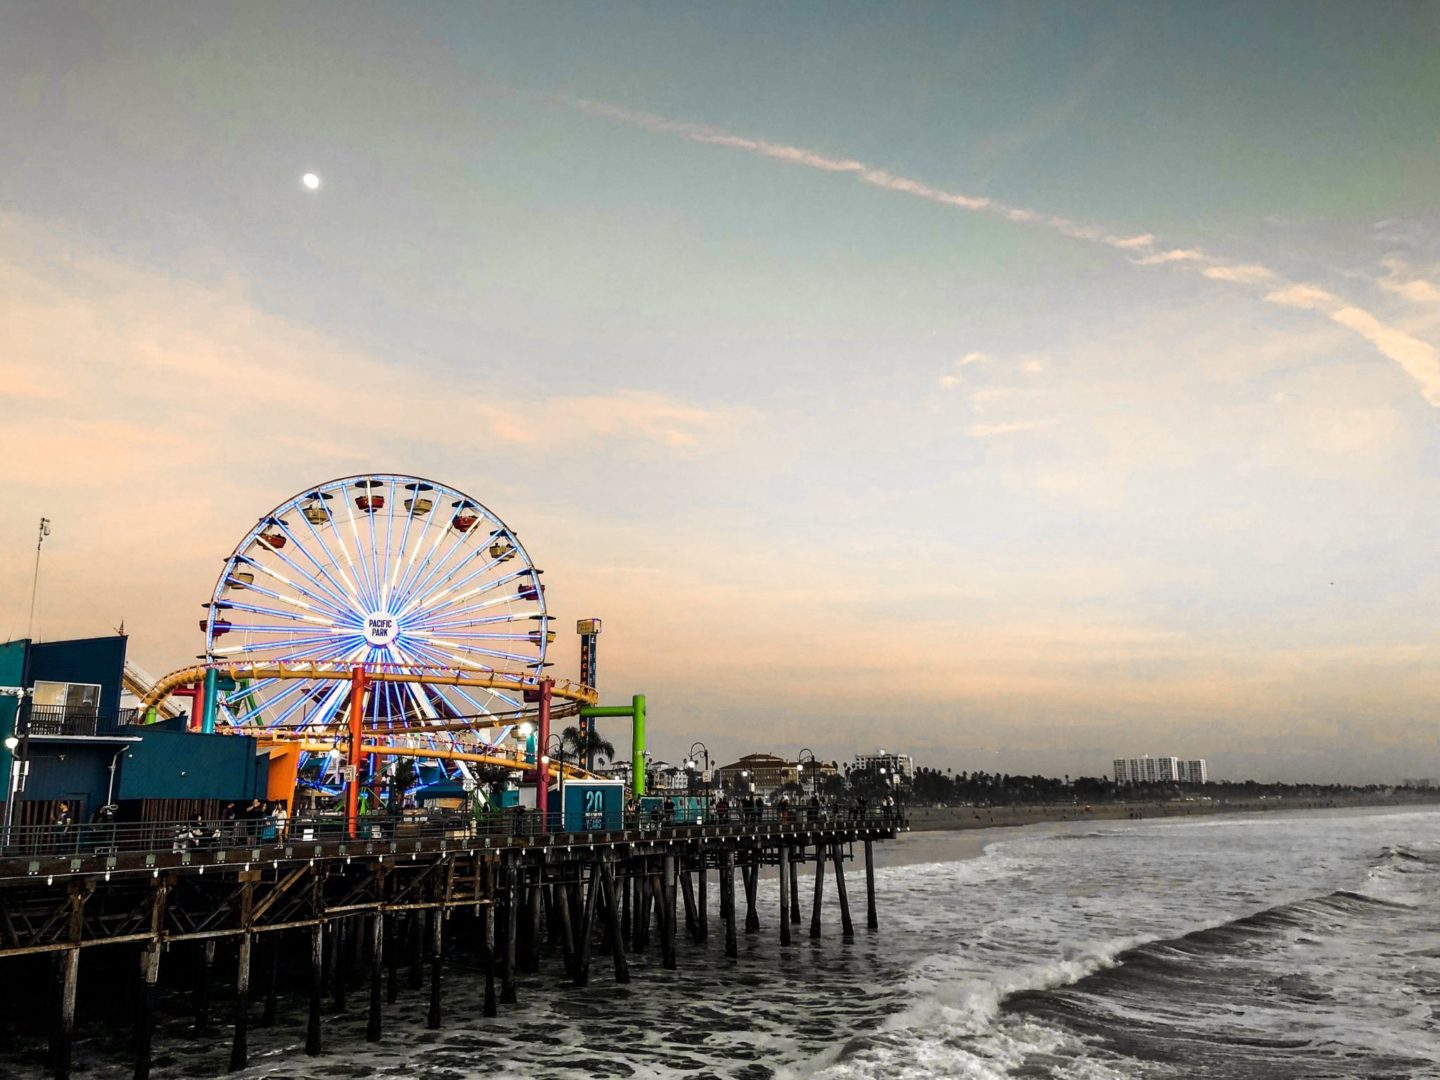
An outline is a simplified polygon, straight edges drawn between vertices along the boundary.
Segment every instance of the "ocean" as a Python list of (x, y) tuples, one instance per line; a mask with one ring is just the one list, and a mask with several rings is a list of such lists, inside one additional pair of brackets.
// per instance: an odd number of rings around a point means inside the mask
[[(709, 944), (679, 943), (679, 971), (663, 971), (657, 954), (632, 958), (632, 983), (612, 983), (603, 957), (596, 956), (588, 988), (570, 988), (552, 960), (541, 974), (521, 977), (520, 1002), (490, 1021), (480, 1018), (482, 980), (459, 962), (446, 970), (444, 1029), (426, 1031), (424, 991), (406, 991), (386, 1012), (383, 1044), (364, 1043), (364, 992), (352, 993), (350, 1012), (327, 1022), (325, 1057), (303, 1056), (303, 1005), (293, 1001), (281, 1026), (252, 1030), (250, 1078), (674, 1077), (758, 1079), (931, 1077), (1096, 1080), (1183, 1078), (1210, 1080), (1440, 1077), (1440, 813), (1337, 810), (1143, 821), (1070, 822), (1015, 829), (914, 833), (877, 848), (880, 930), (865, 931), (863, 873), (855, 863), (847, 876), (858, 930), (854, 942), (842, 942), (830, 878), (823, 938), (808, 939), (810, 881), (802, 879), (804, 920), (790, 949), (778, 946), (776, 881), (761, 881), (761, 932), (741, 936), (739, 961), (726, 961), (713, 909)], [(188, 1037), (178, 1016), (171, 1030), (157, 1032), (156, 1078), (223, 1074), (228, 1032), (209, 1045)], [(126, 1075), (120, 1063), (97, 1069), (80, 1040), (75, 1050), (79, 1076)]]

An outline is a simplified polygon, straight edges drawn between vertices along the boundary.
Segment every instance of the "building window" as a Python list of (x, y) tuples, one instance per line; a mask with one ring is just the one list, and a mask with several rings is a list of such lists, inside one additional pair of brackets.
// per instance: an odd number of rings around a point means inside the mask
[(86, 714), (95, 715), (99, 710), (101, 687), (95, 684), (35, 681), (32, 701), (35, 706), (45, 707), (47, 711), (61, 710), (70, 715)]

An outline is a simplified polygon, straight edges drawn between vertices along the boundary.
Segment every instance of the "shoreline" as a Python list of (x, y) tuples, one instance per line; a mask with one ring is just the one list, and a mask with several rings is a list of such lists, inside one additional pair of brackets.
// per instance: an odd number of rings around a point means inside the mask
[(1390, 808), (1415, 807), (1440, 807), (1440, 791), (1429, 797), (1346, 797), (1326, 799), (1249, 799), (1177, 801), (1144, 801), (1096, 804), (1088, 807), (1083, 804), (1046, 804), (1015, 806), (912, 807), (906, 810), (906, 822), (912, 832), (951, 831), (1014, 827), (1054, 822), (1103, 821), (1212, 816), (1224, 814), (1373, 807)]

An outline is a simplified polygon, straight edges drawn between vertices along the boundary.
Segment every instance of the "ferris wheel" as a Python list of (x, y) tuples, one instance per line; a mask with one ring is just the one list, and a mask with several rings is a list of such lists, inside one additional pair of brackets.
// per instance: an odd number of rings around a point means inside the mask
[[(522, 682), (540, 676), (553, 638), (540, 573), (511, 529), (480, 502), (448, 486), (411, 476), (376, 474), (335, 479), (288, 499), (258, 520), (227, 558), (201, 622), (208, 660), (262, 668), (308, 665), (321, 669), (428, 670), (516, 674)], [(404, 738), (432, 729), (427, 741), (467, 741), (524, 710), (523, 696), (507, 690), (403, 680), (373, 684), (364, 700), (364, 727)], [(239, 680), (216, 698), (216, 721), (243, 729), (326, 735), (348, 721), (351, 702), (348, 684), (332, 680), (260, 677)]]

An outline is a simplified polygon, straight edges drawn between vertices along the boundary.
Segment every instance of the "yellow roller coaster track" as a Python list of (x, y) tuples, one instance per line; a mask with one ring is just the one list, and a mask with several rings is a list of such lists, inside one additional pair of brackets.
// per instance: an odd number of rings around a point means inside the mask
[[(203, 681), (209, 669), (234, 680), (297, 679), (350, 681), (355, 665), (302, 663), (213, 663), (180, 669), (161, 678), (142, 699), (140, 707), (143, 711), (155, 706), (178, 687)], [(454, 668), (384, 665), (365, 668), (365, 683), (385, 682), (484, 688), (518, 692), (535, 691), (539, 685), (536, 677), (512, 672), (492, 672)], [(552, 681), (552, 697), (585, 705), (598, 704), (598, 693), (594, 688), (560, 679)]]
[[(161, 703), (177, 687), (202, 683), (208, 670), (233, 680), (300, 679), (327, 681), (350, 681), (355, 665), (300, 663), (215, 663), (179, 669), (158, 680), (140, 702), (141, 713)], [(520, 693), (538, 690), (538, 678), (526, 674), (431, 667), (386, 665), (365, 667), (365, 683), (392, 682), (494, 689)], [(365, 742), (363, 751), (383, 756), (415, 756), (523, 769), (535, 767), (526, 756), (479, 744), (473, 748), (460, 743), (448, 748), (412, 747), (397, 743)], [(243, 732), (273, 743), (298, 744), (307, 751), (326, 752), (336, 748), (338, 742), (323, 737), (331, 733), (324, 729), (282, 730), (255, 728)], [(599, 696), (594, 688), (564, 680), (552, 680), (552, 697), (570, 703), (555, 710), (554, 717), (570, 714), (581, 705), (596, 705)], [(364, 735), (370, 739), (423, 737), (455, 729), (457, 721), (441, 720), (404, 729), (364, 729)], [(589, 772), (567, 762), (563, 769), (570, 777), (589, 777)], [(562, 765), (557, 759), (550, 764), (557, 769)], [(338, 729), (334, 733), (338, 738), (346, 733)]]

